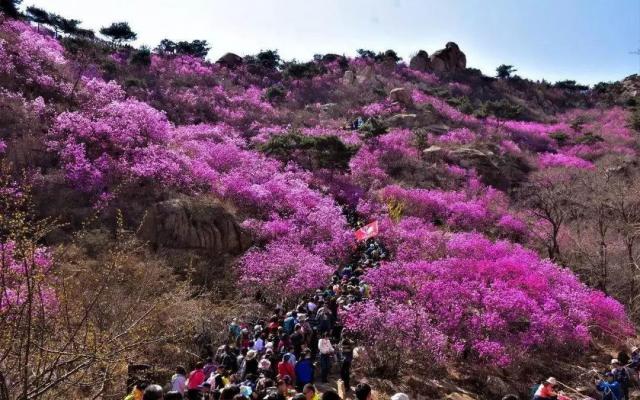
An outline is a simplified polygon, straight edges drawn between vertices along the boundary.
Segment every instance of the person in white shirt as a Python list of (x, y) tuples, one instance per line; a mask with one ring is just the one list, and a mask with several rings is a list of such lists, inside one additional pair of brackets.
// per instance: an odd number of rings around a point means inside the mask
[(171, 381), (171, 391), (175, 391), (180, 393), (180, 394), (184, 395), (185, 390), (186, 378), (186, 371), (184, 367), (178, 366), (176, 369), (176, 373), (172, 376)]
[(322, 382), (328, 382), (328, 376), (330, 372), (331, 368), (332, 360), (334, 356), (335, 351), (330, 341), (328, 332), (325, 332), (321, 338), (318, 343), (318, 349), (320, 353), (320, 357), (321, 377)]

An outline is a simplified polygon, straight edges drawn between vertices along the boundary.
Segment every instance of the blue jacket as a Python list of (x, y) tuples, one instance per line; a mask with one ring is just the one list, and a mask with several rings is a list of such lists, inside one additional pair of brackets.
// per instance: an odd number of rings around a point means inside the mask
[(616, 381), (610, 383), (605, 381), (600, 381), (596, 387), (598, 391), (603, 392), (603, 400), (622, 400), (623, 397), (620, 385), (620, 383)]
[(301, 360), (296, 364), (295, 368), (295, 372), (298, 383), (303, 384), (312, 383), (314, 378), (314, 368), (311, 359), (307, 358)]
[(293, 332), (296, 322), (296, 321), (292, 316), (288, 316), (283, 322), (283, 326), (284, 330), (287, 334), (291, 334)]

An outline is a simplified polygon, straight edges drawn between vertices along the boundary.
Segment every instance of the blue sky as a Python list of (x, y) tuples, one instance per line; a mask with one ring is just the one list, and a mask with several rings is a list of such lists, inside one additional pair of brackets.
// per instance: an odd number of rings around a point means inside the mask
[(208, 57), (214, 60), (229, 50), (242, 55), (255, 53), (263, 49), (278, 49), (284, 59), (308, 60), (316, 53), (333, 52), (352, 56), (359, 47), (379, 51), (391, 48), (406, 60), (421, 48), (430, 54), (449, 41), (456, 41), (467, 56), (468, 66), (481, 69), (485, 74), (493, 75), (496, 66), (503, 63), (514, 65), (521, 76), (552, 81), (571, 79), (587, 84), (621, 79), (640, 70), (640, 56), (629, 53), (640, 48), (640, 0), (323, 0), (102, 0), (23, 0), (23, 6), (34, 5), (65, 16), (82, 20), (84, 27), (95, 29), (115, 21), (127, 20), (138, 34), (137, 44), (155, 45), (165, 37), (175, 40), (206, 39), (213, 45)]

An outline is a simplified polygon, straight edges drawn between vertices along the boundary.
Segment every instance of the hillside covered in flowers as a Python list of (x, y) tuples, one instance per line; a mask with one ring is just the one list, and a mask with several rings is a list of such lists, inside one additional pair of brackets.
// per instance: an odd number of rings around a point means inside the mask
[(466, 364), (478, 382), (492, 374), (508, 381), (518, 375), (541, 379), (552, 360), (569, 361), (627, 346), (640, 316), (638, 271), (640, 208), (637, 153), (640, 124), (635, 99), (622, 81), (588, 88), (572, 82), (535, 82), (515, 76), (487, 77), (467, 65), (438, 68), (417, 61), (399, 60), (394, 52), (360, 51), (357, 58), (326, 53), (306, 62), (281, 60), (274, 50), (243, 57), (228, 55), (219, 61), (162, 47), (152, 50), (99, 40), (84, 32), (52, 32), (44, 24), (0, 14), (0, 343), (0, 376), (5, 392), (20, 398), (88, 391), (80, 383), (99, 380), (105, 393), (119, 393), (130, 363), (147, 363), (169, 371), (177, 361), (189, 364), (204, 339), (215, 343), (233, 317), (254, 318), (277, 306), (291, 307), (331, 282), (334, 271), (352, 263), (357, 225), (375, 221), (389, 258), (358, 272), (368, 295), (340, 305), (339, 320), (362, 348), (361, 372), (375, 378), (399, 379), (413, 373), (426, 380)]

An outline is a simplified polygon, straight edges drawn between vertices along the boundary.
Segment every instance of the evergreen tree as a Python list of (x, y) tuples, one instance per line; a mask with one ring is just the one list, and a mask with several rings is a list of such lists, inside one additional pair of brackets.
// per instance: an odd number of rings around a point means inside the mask
[(112, 42), (120, 46), (124, 41), (125, 42), (137, 39), (137, 34), (131, 30), (130, 25), (126, 22), (113, 22), (110, 26), (101, 28), (100, 33), (105, 36), (111, 38)]
[(503, 64), (496, 68), (497, 75), (496, 76), (501, 79), (506, 79), (511, 77), (511, 74), (517, 71), (518, 70), (511, 65), (507, 65)]
[(0, 12), (1, 12), (12, 18), (17, 18), (20, 16), (20, 12), (18, 10), (18, 6), (23, 0), (0, 0)]
[(45, 10), (34, 6), (30, 6), (26, 8), (26, 14), (28, 19), (33, 22), (37, 24), (48, 24), (51, 22), (51, 18), (50, 13)]

